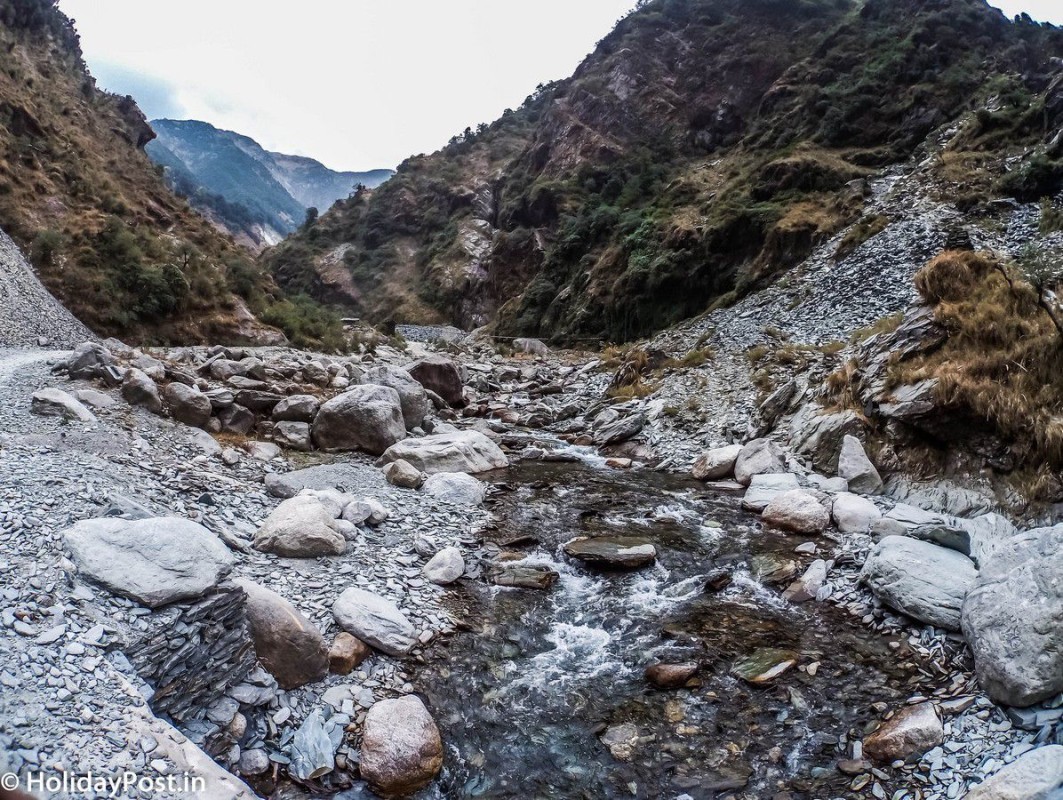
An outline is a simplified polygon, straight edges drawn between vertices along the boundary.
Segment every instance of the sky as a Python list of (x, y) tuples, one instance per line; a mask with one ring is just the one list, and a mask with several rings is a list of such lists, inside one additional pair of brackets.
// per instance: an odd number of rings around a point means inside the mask
[[(301, 0), (297, 2), (264, 2), (260, 0), (60, 0), (59, 7), (76, 21), (87, 63), (103, 89), (134, 96), (149, 118), (197, 119), (251, 136), (268, 149), (316, 158), (332, 168), (358, 170), (397, 166), (406, 156), (435, 151), (463, 129), (496, 119), (507, 108), (517, 108), (539, 83), (569, 76), (602, 37), (634, 6), (636, 0)], [(991, 0), (1010, 16), (1025, 11), (1036, 19), (1063, 24), (1063, 3), (1058, 0)]]

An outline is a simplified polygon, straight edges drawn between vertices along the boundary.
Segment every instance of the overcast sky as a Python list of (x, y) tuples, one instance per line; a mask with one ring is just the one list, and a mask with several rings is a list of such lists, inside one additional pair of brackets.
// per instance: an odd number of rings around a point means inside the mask
[[(198, 119), (252, 136), (268, 149), (317, 158), (332, 168), (360, 170), (395, 166), (408, 155), (436, 150), (464, 128), (496, 119), (506, 107), (517, 107), (538, 83), (567, 77), (636, 0), (303, 0), (280, 3), (257, 0), (60, 0), (61, 9), (76, 20), (87, 62), (103, 88), (134, 96), (150, 118)], [(1010, 16), (1024, 10), (1037, 19), (1063, 23), (1061, 0), (992, 0)]]

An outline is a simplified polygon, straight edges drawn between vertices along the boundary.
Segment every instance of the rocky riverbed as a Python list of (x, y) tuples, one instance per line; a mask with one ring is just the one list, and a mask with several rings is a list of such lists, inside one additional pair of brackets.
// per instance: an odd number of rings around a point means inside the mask
[[(1050, 688), (1058, 593), (1043, 585), (1041, 672), (1023, 675), (1025, 710), (999, 705), (1003, 678), (983, 668), (997, 657), (987, 640), (977, 665), (964, 641), (1002, 623), (961, 618), (964, 596), (1001, 543), (1032, 541), (997, 517), (971, 522), (886, 498), (857, 441), (829, 476), (767, 439), (704, 453), (691, 475), (652, 469), (669, 461), (668, 443), (638, 404), (611, 403), (602, 395), (613, 375), (595, 356), (577, 353), (500, 356), (480, 345), (441, 357), (386, 348), (343, 359), (276, 349), (135, 351), (111, 341), (72, 354), (21, 350), (0, 353), (0, 557), (7, 579), (0, 593), (0, 746), (17, 774), (133, 770), (161, 776), (190, 770), (210, 778), (204, 797), (364, 796), (368, 791), (431, 796), (842, 797), (1046, 797), (1060, 785), (1062, 697)], [(898, 539), (930, 548), (925, 558), (891, 558)], [(974, 787), (993, 774), (997, 783), (1043, 792), (1006, 795)], [(940, 545), (966, 535), (967, 555)], [(977, 590), (987, 596), (1009, 582), (993, 579)], [(964, 559), (950, 574), (933, 572), (951, 559)]]

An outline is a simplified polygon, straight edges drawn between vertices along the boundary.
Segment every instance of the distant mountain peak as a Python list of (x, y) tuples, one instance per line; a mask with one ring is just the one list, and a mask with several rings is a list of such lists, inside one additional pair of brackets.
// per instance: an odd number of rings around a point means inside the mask
[(175, 191), (187, 197), (195, 208), (254, 248), (271, 245), (298, 229), (310, 207), (325, 211), (338, 200), (348, 197), (359, 183), (372, 189), (390, 178), (394, 172), (384, 169), (361, 172), (343, 172), (332, 170), (313, 158), (268, 151), (250, 136), (218, 128), (201, 120), (156, 119), (151, 122), (158, 138), (147, 146), (148, 155), (166, 170), (167, 179)]

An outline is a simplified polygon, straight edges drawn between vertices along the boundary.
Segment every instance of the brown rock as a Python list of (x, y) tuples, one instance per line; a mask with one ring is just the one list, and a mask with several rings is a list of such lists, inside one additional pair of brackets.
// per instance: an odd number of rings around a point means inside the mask
[(342, 675), (348, 675), (366, 659), (371, 652), (371, 648), (359, 639), (348, 632), (341, 632), (336, 637), (328, 653), (329, 669), (333, 674)]
[(429, 784), (441, 769), (443, 758), (442, 741), (436, 724), (420, 699), (412, 694), (400, 698), (380, 701), (370, 708), (365, 719), (359, 769), (362, 778), (369, 782), (378, 793), (386, 797), (406, 796)]
[(675, 689), (683, 687), (698, 670), (698, 665), (692, 662), (677, 664), (668, 664), (660, 663), (652, 665), (645, 670), (645, 679), (657, 688), (666, 689)]
[(290, 689), (321, 680), (328, 674), (329, 660), (323, 637), (314, 625), (290, 603), (278, 594), (247, 579), (238, 578), (233, 581), (247, 593), (247, 615), (257, 655), (263, 666), (277, 681), (282, 688)]
[(466, 405), (463, 393), (463, 385), (458, 367), (453, 361), (434, 354), (409, 365), (406, 369), (412, 377), (426, 389), (436, 393), (451, 407), (458, 408)]
[(941, 744), (944, 737), (943, 726), (933, 703), (927, 702), (903, 708), (882, 724), (876, 731), (864, 739), (863, 748), (865, 754), (873, 760), (884, 763), (920, 755)]

